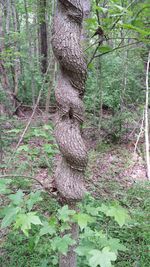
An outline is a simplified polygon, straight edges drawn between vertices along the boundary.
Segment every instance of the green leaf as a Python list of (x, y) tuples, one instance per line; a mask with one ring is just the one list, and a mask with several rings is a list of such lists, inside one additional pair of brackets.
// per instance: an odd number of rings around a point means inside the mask
[(110, 46), (100, 46), (98, 50), (103, 53), (105, 53), (113, 50), (112, 49)]
[(67, 234), (62, 237), (55, 237), (52, 241), (52, 249), (54, 250), (58, 250), (60, 253), (65, 254), (67, 253), (68, 249), (68, 248), (70, 245), (74, 245), (76, 243), (75, 240), (71, 239), (69, 234)]
[(11, 129), (13, 130), (8, 130), (7, 133), (20, 133), (21, 131), (21, 129)]
[(29, 149), (28, 145), (21, 145), (17, 150), (17, 152), (23, 151), (28, 152), (29, 150)]
[(70, 216), (73, 216), (76, 212), (74, 210), (70, 210), (68, 207), (68, 205), (63, 206), (61, 209), (58, 210), (58, 216), (59, 220), (62, 220), (64, 222), (70, 221)]
[(87, 227), (87, 226), (89, 222), (93, 222), (94, 220), (92, 217), (87, 214), (83, 213), (77, 213), (79, 214), (75, 214), (73, 217), (77, 222), (80, 227), (81, 231), (82, 230), (86, 227)]
[(85, 246), (81, 246), (83, 245), (79, 246), (75, 249), (76, 253), (80, 256), (87, 256), (91, 250), (92, 248), (92, 247), (87, 245)]
[(101, 251), (95, 249), (90, 251), (89, 254), (93, 256), (89, 258), (89, 264), (91, 267), (95, 267), (99, 266), (104, 267), (112, 267), (111, 261), (115, 261), (117, 258), (115, 253), (114, 252), (110, 252), (108, 247), (106, 247)]
[(22, 203), (24, 194), (22, 191), (23, 190), (18, 190), (16, 194), (13, 194), (9, 195), (9, 199), (11, 200), (14, 205), (20, 205)]
[(122, 27), (125, 29), (129, 29), (137, 32), (141, 34), (142, 35), (146, 36), (150, 35), (150, 31), (147, 31), (140, 28), (132, 25), (130, 24), (121, 24), (121, 28)]
[(56, 233), (56, 227), (51, 225), (47, 222), (45, 222), (44, 221), (43, 226), (40, 230), (40, 231), (39, 235), (42, 236), (48, 234), (52, 235)]
[(101, 207), (95, 207), (90, 205), (86, 205), (86, 207), (85, 207), (88, 214), (92, 215), (93, 216), (97, 216), (99, 214), (100, 208)]
[(128, 221), (130, 217), (129, 216), (128, 211), (120, 206), (121, 205), (116, 204), (109, 206), (105, 206), (107, 205), (102, 204), (101, 209), (101, 211), (105, 213), (106, 215), (107, 216), (114, 217), (115, 220), (119, 225), (121, 227)]
[(29, 235), (28, 232), (31, 228), (31, 224), (36, 225), (42, 225), (42, 223), (39, 217), (39, 216), (36, 215), (36, 212), (28, 212), (30, 213), (23, 214), (19, 214), (16, 219), (15, 229), (16, 228), (21, 228), (21, 229), (27, 237)]
[(103, 12), (105, 14), (108, 10), (108, 8), (106, 8), (99, 6), (96, 5), (95, 7), (95, 11), (96, 10)]
[(1, 177), (0, 182), (0, 194), (6, 194), (11, 192), (7, 187), (7, 185), (11, 183), (13, 181), (10, 179), (2, 179)]
[(111, 251), (117, 253), (119, 251), (125, 251), (128, 249), (122, 244), (121, 244), (119, 239), (115, 238), (111, 238), (107, 240), (107, 245), (110, 249)]
[(16, 218), (17, 213), (21, 210), (20, 209), (19, 207), (9, 207), (4, 210), (5, 214), (5, 216), (2, 221), (1, 226), (1, 228), (5, 228), (11, 225), (11, 224)]
[(43, 147), (45, 152), (49, 155), (53, 155), (58, 152), (58, 150), (54, 148), (54, 145), (48, 144), (44, 144), (44, 146)]
[(31, 211), (33, 207), (37, 202), (42, 201), (41, 192), (39, 191), (35, 192), (36, 193), (32, 192), (31, 191), (31, 195), (30, 193), (29, 198), (26, 203), (27, 203), (27, 207), (29, 211)]

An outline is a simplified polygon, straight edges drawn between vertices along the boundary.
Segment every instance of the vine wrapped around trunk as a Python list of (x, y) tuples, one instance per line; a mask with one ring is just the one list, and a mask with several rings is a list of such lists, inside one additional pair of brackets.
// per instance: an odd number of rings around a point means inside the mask
[(87, 70), (87, 66), (80, 43), (83, 17), (83, 4), (82, 0), (58, 0), (56, 11), (54, 18), (52, 36), (52, 43), (53, 51), (60, 65), (60, 72), (57, 86), (55, 92), (56, 99), (59, 109), (58, 119), (56, 124), (55, 131), (56, 140), (59, 146), (62, 156), (57, 168), (55, 175), (55, 180), (57, 189), (62, 197), (68, 201), (76, 201), (81, 200), (85, 192), (84, 179), (84, 173), (88, 160), (86, 147), (82, 138), (80, 129), (83, 118), (84, 109), (82, 99), (84, 92)]

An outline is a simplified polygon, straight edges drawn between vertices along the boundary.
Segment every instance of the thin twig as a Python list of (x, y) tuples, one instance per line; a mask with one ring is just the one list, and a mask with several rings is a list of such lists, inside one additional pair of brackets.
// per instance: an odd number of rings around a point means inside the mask
[[(111, 27), (110, 30), (113, 30), (114, 28), (121, 18), (125, 13), (125, 10), (116, 20)], [(126, 11), (135, 1), (137, 0), (134, 0), (126, 7)]]
[(141, 136), (144, 131), (144, 120), (145, 112), (143, 109), (143, 115), (141, 124), (140, 131), (137, 138), (134, 149), (134, 155), (136, 153), (137, 147)]
[(133, 45), (141, 43), (143, 41), (140, 41), (132, 43), (122, 46), (115, 47), (115, 48), (109, 51), (105, 52), (101, 54), (96, 55), (94, 58), (100, 57), (104, 55), (115, 51), (119, 49), (120, 49)]

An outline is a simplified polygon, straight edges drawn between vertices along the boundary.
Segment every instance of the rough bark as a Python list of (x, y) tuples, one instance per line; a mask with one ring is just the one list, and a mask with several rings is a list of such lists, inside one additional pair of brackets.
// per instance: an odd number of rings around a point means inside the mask
[(54, 18), (52, 44), (54, 53), (60, 64), (60, 73), (58, 83), (55, 92), (56, 100), (59, 107), (59, 118), (56, 124), (55, 133), (57, 142), (62, 153), (62, 158), (55, 175), (57, 188), (63, 198), (66, 198), (70, 200), (78, 200), (82, 199), (85, 189), (83, 179), (84, 173), (87, 163), (87, 152), (80, 130), (80, 125), (83, 118), (83, 114), (84, 110), (82, 100), (85, 84), (87, 67), (80, 43), (82, 25), (83, 13), (82, 2), (78, 0), (66, 1), (58, 1), (56, 14)]
[[(84, 174), (88, 159), (86, 146), (82, 137), (80, 127), (83, 120), (84, 107), (83, 105), (82, 98), (84, 93), (87, 70), (87, 66), (80, 43), (82, 35), (82, 25), (84, 14), (85, 3), (88, 0), (59, 0), (57, 3), (56, 13), (54, 17), (52, 36), (52, 43), (53, 51), (60, 65), (60, 71), (57, 85), (55, 91), (56, 100), (59, 108), (58, 119), (55, 128), (55, 135), (62, 155), (57, 167), (55, 175), (55, 180), (57, 188), (64, 202), (69, 204), (69, 207), (75, 209), (76, 207), (76, 202), (82, 199), (85, 193)], [(73, 247), (70, 247), (66, 256), (61, 255), (59, 265), (61, 267), (76, 267), (76, 255)], [(70, 232), (72, 237), (77, 241), (78, 239), (78, 225), (72, 224)]]

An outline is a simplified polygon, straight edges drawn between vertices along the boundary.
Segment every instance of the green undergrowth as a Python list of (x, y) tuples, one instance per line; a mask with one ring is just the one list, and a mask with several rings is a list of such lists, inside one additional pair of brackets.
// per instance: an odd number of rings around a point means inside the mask
[[(60, 229), (67, 229), (68, 216), (74, 216), (78, 221), (80, 228), (80, 245), (78, 251), (78, 266), (81, 267), (93, 266), (88, 264), (89, 259), (85, 256), (91, 248), (98, 253), (106, 247), (111, 248), (111, 251), (117, 251), (117, 260), (110, 265), (106, 265), (107, 266), (124, 267), (138, 266), (143, 267), (149, 267), (150, 257), (150, 222), (149, 218), (150, 212), (150, 187), (149, 183), (137, 183), (125, 192), (119, 200), (113, 200), (108, 199), (104, 201), (102, 198), (96, 200), (92, 197), (88, 196), (80, 206), (81, 215), (75, 215), (65, 206), (60, 208), (57, 202), (52, 199), (45, 193), (40, 194), (41, 200), (37, 192), (37, 204), (36, 202), (36, 198), (31, 197), (30, 202), (27, 193), (24, 197), (31, 209), (32, 204), (34, 207), (32, 212), (39, 216), (41, 222), (45, 218), (47, 217), (51, 226), (52, 221), (55, 226), (57, 215), (60, 223), (56, 231), (50, 228), (50, 233), (44, 228), (39, 240), (39, 233), (41, 225), (33, 224), (32, 228), (27, 231), (23, 229), (17, 230), (16, 224), (12, 227), (10, 227), (7, 236), (2, 237), (0, 249), (0, 261), (2, 267), (17, 267), (36, 266), (41, 267), (45, 266), (49, 267), (58, 266), (58, 251), (62, 251), (67, 244), (70, 244), (71, 240), (67, 237), (63, 244), (59, 239)], [(106, 255), (111, 256), (106, 249)], [(97, 211), (103, 211), (98, 215)], [(94, 258), (97, 255), (92, 252)], [(105, 266), (105, 265), (92, 265), (95, 266)], [(125, 223), (126, 217), (127, 219), (127, 223)], [(26, 234), (22, 234), (24, 230)], [(25, 204), (23, 204), (23, 210)]]
[[(74, 240), (67, 234), (62, 238), (60, 237), (62, 232), (69, 229), (69, 221), (77, 222), (80, 228), (79, 245), (77, 249), (78, 259), (78, 267), (112, 267), (149, 267), (150, 257), (150, 184), (147, 182), (136, 182), (128, 187), (122, 186), (122, 182), (115, 179), (117, 177), (129, 167), (133, 164), (132, 158), (128, 150), (119, 146), (115, 146), (110, 143), (102, 142), (97, 145), (96, 149), (90, 151), (89, 160), (89, 165), (86, 174), (86, 180), (89, 185), (90, 192), (94, 196), (88, 195), (80, 205), (80, 212), (72, 211), (66, 206), (60, 207), (57, 201), (53, 199), (45, 192), (33, 187), (34, 181), (28, 177), (21, 177), (21, 175), (35, 177), (38, 170), (48, 169), (50, 175), (53, 165), (53, 158), (59, 152), (53, 136), (53, 127), (51, 123), (45, 124), (35, 122), (27, 132), (17, 151), (14, 154), (15, 147), (24, 128), (24, 123), (18, 120), (10, 121), (10, 125), (6, 125), (5, 120), (1, 122), (3, 134), (1, 139), (2, 155), (2, 175), (4, 171), (11, 176), (0, 180), (0, 192), (1, 196), (0, 205), (1, 234), (0, 235), (0, 267), (58, 267), (58, 253), (66, 253), (69, 245), (74, 244)], [(103, 171), (101, 176), (100, 174), (101, 168)], [(107, 158), (110, 163), (108, 166)]]

